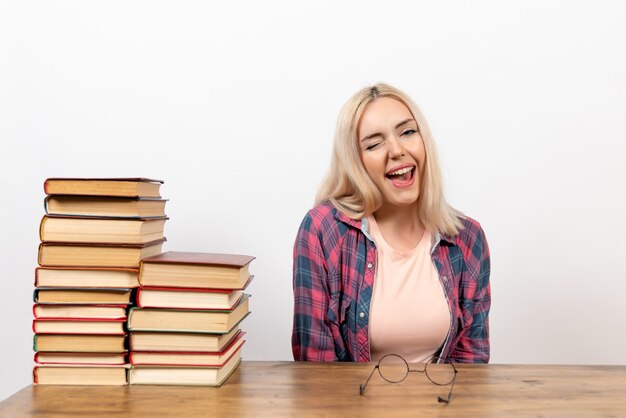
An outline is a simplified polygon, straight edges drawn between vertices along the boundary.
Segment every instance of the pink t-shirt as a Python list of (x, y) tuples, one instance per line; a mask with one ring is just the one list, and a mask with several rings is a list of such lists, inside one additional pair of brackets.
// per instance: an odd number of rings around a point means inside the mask
[(400, 355), (411, 363), (427, 362), (442, 346), (449, 331), (451, 318), (448, 303), (436, 269), (431, 259), (432, 233), (427, 229), (416, 248), (406, 252), (401, 252), (394, 249), (385, 241), (373, 216), (367, 218), (371, 235), (376, 244), (378, 261), (370, 310), (369, 329), (371, 357), (373, 361), (378, 361), (383, 355), (391, 353)]

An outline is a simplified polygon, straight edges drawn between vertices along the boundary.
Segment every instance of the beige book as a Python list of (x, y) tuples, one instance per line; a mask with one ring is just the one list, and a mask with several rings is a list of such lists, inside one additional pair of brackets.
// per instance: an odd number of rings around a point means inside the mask
[(129, 384), (142, 385), (175, 385), (198, 386), (221, 386), (235, 370), (241, 361), (240, 349), (221, 367), (182, 367), (178, 366), (174, 367), (154, 366), (133, 366), (130, 371), (129, 376)]
[(101, 334), (116, 335), (125, 334), (125, 319), (103, 320), (79, 320), (57, 319), (35, 319), (33, 322), (33, 331), (38, 334)]
[(168, 351), (191, 352), (214, 352), (223, 350), (234, 338), (243, 333), (236, 325), (230, 332), (223, 334), (197, 333), (167, 332), (145, 332), (139, 331), (130, 333), (129, 340), (130, 349), (133, 351)]
[(144, 178), (49, 178), (45, 180), (44, 187), (45, 193), (49, 195), (79, 195), (102, 196), (127, 197), (160, 197), (160, 186), (164, 181)]
[(47, 242), (101, 243), (112, 243), (133, 244), (144, 243), (158, 240), (164, 237), (163, 232), (166, 218), (122, 219), (83, 217), (73, 217), (51, 216), (45, 215), (42, 219), (40, 225), (40, 240)]
[(127, 357), (127, 353), (74, 353), (52, 352), (35, 352), (34, 362), (41, 364), (53, 364), (96, 365), (122, 365), (127, 364), (126, 357)]
[(184, 310), (149, 308), (132, 308), (129, 313), (128, 322), (129, 330), (136, 331), (169, 331), (192, 332), (221, 333), (227, 333), (236, 325), (246, 317), (249, 312), (249, 295), (245, 294), (235, 308), (229, 311), (215, 310), (211, 311), (207, 310)]
[(40, 288), (34, 290), (34, 302), (39, 303), (76, 304), (127, 304), (131, 303), (131, 289), (90, 289), (68, 288)]
[(244, 289), (250, 280), (249, 265), (255, 257), (243, 255), (169, 251), (164, 253), (151, 257), (142, 260), (139, 280), (141, 285), (159, 287), (176, 287), (222, 289)]
[(81, 318), (104, 319), (126, 319), (126, 305), (79, 305), (57, 304), (35, 304), (33, 310), (35, 318), (60, 319)]
[(125, 343), (125, 335), (82, 335), (60, 334), (42, 334), (34, 336), (34, 351), (61, 352), (79, 352), (102, 353), (121, 353), (126, 352)]
[(203, 309), (226, 310), (232, 309), (242, 297), (245, 291), (241, 290), (235, 290), (229, 291), (218, 289), (211, 290), (199, 289), (165, 288), (141, 287), (137, 293), (137, 306), (144, 308), (168, 308), (195, 309), (199, 310)]
[(39, 365), (34, 368), (33, 373), (33, 383), (39, 385), (127, 385), (127, 366), (71, 366), (49, 365)]
[(80, 268), (64, 267), (66, 268), (50, 267), (37, 267), (35, 271), (35, 287), (71, 287), (84, 288), (88, 287), (97, 288), (135, 288), (139, 286), (138, 279), (138, 269), (108, 268), (90, 268), (86, 267)]
[(165, 238), (143, 244), (103, 244), (105, 243), (91, 244), (84, 243), (76, 244), (72, 243), (48, 242), (40, 244), (38, 258), (38, 262), (41, 266), (72, 267), (105, 267), (138, 268), (141, 260), (148, 257), (161, 253), (162, 246)]
[(165, 216), (165, 208), (167, 200), (163, 199), (145, 198), (119, 198), (88, 196), (64, 196), (54, 195), (45, 197), (44, 205), (47, 214), (54, 215), (85, 216), (118, 217), (160, 217)]

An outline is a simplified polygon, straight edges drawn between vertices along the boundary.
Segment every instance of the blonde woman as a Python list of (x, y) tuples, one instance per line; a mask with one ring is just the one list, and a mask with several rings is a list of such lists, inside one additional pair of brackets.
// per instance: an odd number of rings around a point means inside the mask
[(431, 361), (435, 357), (452, 362), (488, 362), (490, 354), (488, 318), (490, 306), (490, 257), (484, 233), (479, 223), (451, 207), (444, 198), (441, 175), (434, 144), (424, 117), (407, 95), (389, 85), (378, 84), (359, 91), (351, 97), (340, 112), (336, 128), (331, 168), (318, 194), (316, 206), (307, 213), (299, 229), (294, 248), (293, 282), (295, 303), (292, 340), (293, 359), (307, 361), (376, 361), (386, 354), (399, 354), (411, 363)]

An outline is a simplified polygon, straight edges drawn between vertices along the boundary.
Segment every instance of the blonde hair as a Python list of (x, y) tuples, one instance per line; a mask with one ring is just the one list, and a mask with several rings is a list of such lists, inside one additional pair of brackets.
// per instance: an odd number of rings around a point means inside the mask
[(445, 199), (443, 191), (443, 182), (434, 142), (423, 114), (407, 95), (395, 88), (386, 84), (380, 83), (359, 91), (350, 98), (340, 111), (336, 126), (331, 164), (330, 169), (317, 194), (316, 203), (329, 202), (348, 217), (358, 220), (370, 215), (380, 208), (383, 202), (382, 195), (368, 175), (361, 160), (357, 137), (357, 128), (367, 105), (380, 97), (387, 97), (395, 99), (406, 105), (416, 121), (424, 144), (426, 155), (424, 175), (421, 181), (418, 202), (418, 210), (421, 221), (436, 232), (452, 236), (457, 234), (461, 228), (461, 220), (463, 214), (450, 206)]

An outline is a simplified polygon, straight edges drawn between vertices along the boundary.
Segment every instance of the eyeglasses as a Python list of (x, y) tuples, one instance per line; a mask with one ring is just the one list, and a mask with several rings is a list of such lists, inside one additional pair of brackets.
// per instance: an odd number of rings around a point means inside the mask
[(399, 355), (395, 354), (387, 354), (380, 359), (365, 382), (360, 385), (360, 395), (364, 395), (367, 386), (373, 374), (377, 370), (382, 378), (389, 383), (399, 383), (406, 379), (410, 372), (415, 372), (424, 373), (427, 378), (434, 384), (438, 386), (446, 386), (450, 385), (450, 390), (447, 397), (438, 396), (438, 402), (447, 404), (451, 401), (451, 397), (457, 373), (457, 370), (453, 363), (445, 362), (445, 360), (438, 357), (433, 357), (432, 362), (423, 364), (423, 369), (410, 369), (407, 361)]

